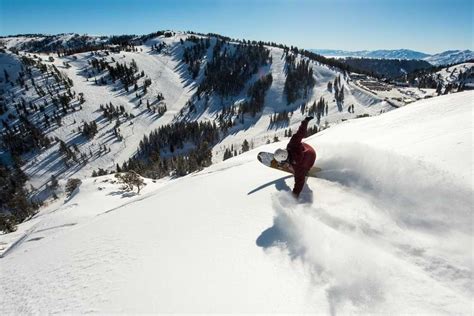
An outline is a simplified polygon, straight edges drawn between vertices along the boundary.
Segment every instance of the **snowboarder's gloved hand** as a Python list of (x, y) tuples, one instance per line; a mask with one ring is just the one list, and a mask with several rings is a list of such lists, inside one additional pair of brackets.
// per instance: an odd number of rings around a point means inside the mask
[(308, 122), (313, 119), (315, 118), (312, 116), (307, 116), (304, 120)]

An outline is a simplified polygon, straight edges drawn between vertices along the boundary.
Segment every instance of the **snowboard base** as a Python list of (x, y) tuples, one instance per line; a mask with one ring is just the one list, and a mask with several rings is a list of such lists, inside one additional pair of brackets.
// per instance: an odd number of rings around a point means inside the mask
[[(257, 158), (262, 164), (271, 168), (286, 172), (292, 174), (293, 174), (293, 169), (289, 168), (287, 164), (282, 164), (275, 160), (274, 158), (274, 154), (273, 153), (265, 152), (262, 152), (258, 153)], [(306, 176), (315, 177), (316, 177), (316, 174), (322, 170), (321, 168), (313, 166), (309, 171)]]

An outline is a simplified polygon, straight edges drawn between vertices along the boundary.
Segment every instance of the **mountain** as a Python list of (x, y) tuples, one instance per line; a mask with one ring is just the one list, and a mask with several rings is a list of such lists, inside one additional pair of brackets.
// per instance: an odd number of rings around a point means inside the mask
[[(98, 313), (242, 313), (393, 314), (469, 314), (472, 310), (472, 177), (472, 100), (474, 93), (470, 91), (423, 100), (379, 116), (346, 121), (305, 139), (318, 153), (317, 164), (323, 170), (317, 178), (309, 178), (300, 201), (295, 201), (289, 191), (293, 183), (292, 177), (259, 164), (255, 158), (259, 150), (271, 151), (286, 145), (286, 141), (268, 144), (195, 173), (176, 179), (146, 180), (147, 184), (140, 195), (122, 190), (113, 175), (85, 179), (69, 198), (56, 200), (31, 220), (20, 225), (15, 233), (0, 236), (0, 244), (4, 248), (0, 262), (0, 310), (1, 314)], [(241, 141), (246, 137), (239, 132), (237, 136)]]
[(474, 52), (470, 50), (450, 50), (440, 53), (432, 55), (416, 51), (405, 49), (392, 50), (354, 51), (335, 50), (327, 49), (311, 49), (311, 51), (324, 56), (331, 57), (355, 57), (364, 58), (387, 59), (404, 59), (409, 60), (413, 59), (426, 61), (435, 66), (455, 64), (465, 62), (474, 59)]
[(381, 77), (392, 79), (396, 79), (403, 78), (407, 74), (418, 70), (429, 69), (433, 67), (431, 64), (423, 60), (389, 59), (364, 58), (360, 57), (347, 57), (340, 60), (340, 61), (358, 69), (362, 69)]
[[(232, 149), (233, 155), (241, 152), (243, 138), (255, 147), (285, 136), (289, 129), (294, 130), (305, 115), (316, 114), (316, 101), (323, 99), (327, 107), (315, 126), (315, 131), (359, 115), (376, 115), (394, 108), (383, 98), (353, 84), (344, 70), (292, 52), (288, 47), (236, 41), (216, 35), (203, 35), (174, 32), (161, 32), (143, 36), (119, 36), (109, 37), (79, 36), (68, 34), (42, 37), (38, 35), (1, 38), (4, 49), (0, 52), (0, 88), (2, 99), (0, 105), (1, 139), (3, 143), (0, 160), (28, 178), (25, 184), (34, 199), (43, 200), (51, 191), (50, 181), (72, 178), (85, 178), (122, 169), (140, 168), (142, 174), (155, 178), (187, 174), (221, 160), (226, 150)], [(336, 101), (336, 91), (342, 91), (344, 102)], [(349, 113), (346, 109), (351, 105), (355, 105), (355, 113)], [(288, 67), (300, 70), (288, 74)], [(160, 168), (151, 168), (153, 160)], [(337, 87), (327, 87), (337, 81)]]
[(89, 47), (100, 46), (112, 41), (112, 39), (117, 37), (99, 36), (94, 36), (85, 34), (81, 35), (73, 33), (65, 33), (63, 34), (51, 35), (33, 34), (17, 35), (0, 38), (0, 40), (5, 47), (9, 49), (13, 48), (19, 50), (34, 52), (55, 52), (60, 49), (84, 49)]
[(432, 55), (428, 57), (424, 58), (424, 60), (434, 65), (444, 65), (457, 64), (465, 62), (470, 60), (474, 60), (474, 52), (470, 50), (450, 50), (441, 53)]
[[(311, 128), (312, 134), (347, 120), (384, 113), (418, 100), (435, 96), (438, 80), (431, 78), (419, 88), (395, 86), (371, 77), (357, 64), (353, 67), (341, 61), (334, 61), (306, 51), (280, 44), (236, 40), (216, 34), (202, 34), (166, 31), (144, 35), (97, 36), (72, 34), (44, 35), (39, 34), (3, 37), (0, 41), (0, 173), (5, 174), (0, 182), (0, 224), (9, 221), (18, 223), (30, 217), (38, 206), (60, 193), (56, 182), (133, 170), (152, 179), (181, 176), (203, 169), (228, 157), (242, 154), (244, 139), (251, 149), (289, 136), (307, 114), (317, 117)], [(462, 90), (457, 83), (470, 83), (471, 72), (469, 67), (459, 72), (463, 80), (453, 81), (446, 93)], [(395, 61), (397, 74), (411, 61)], [(3, 214), (13, 208), (17, 217), (5, 220)], [(11, 199), (10, 183), (14, 183), (17, 199)], [(424, 73), (413, 77), (413, 81), (429, 76)]]
[(420, 52), (406, 49), (390, 50), (378, 50), (368, 51), (370, 50), (356, 51), (333, 50), (327, 49), (312, 49), (311, 51), (324, 56), (331, 57), (362, 57), (366, 58), (389, 59), (422, 59), (431, 55)]
[[(286, 45), (230, 39), (221, 35), (162, 31), (145, 35), (96, 36), (71, 34), (11, 36), (0, 38), (0, 231), (11, 232), (0, 236), (0, 314), (99, 313), (296, 313), (353, 314), (377, 313), (469, 314), (472, 294), (471, 222), (465, 219), (472, 215), (472, 91), (455, 93), (465, 83), (472, 83), (471, 63), (424, 72), (412, 80), (426, 79), (427, 86), (399, 87), (372, 77), (362, 70)], [(255, 159), (258, 151), (271, 151), (287, 145), (288, 137), (308, 114), (314, 116), (306, 142), (317, 148), (317, 164), (323, 171), (315, 178), (309, 178), (299, 201), (291, 197), (292, 177), (259, 164)], [(120, 175), (140, 178), (146, 185), (139, 193), (130, 191), (120, 182)], [(431, 82), (443, 88), (439, 97)]]
[(420, 88), (436, 89), (436, 94), (445, 94), (467, 89), (473, 90), (474, 84), (474, 62), (468, 62), (447, 66), (436, 66), (426, 69), (417, 70), (407, 74), (406, 79), (411, 85), (415, 85)]
[[(411, 76), (410, 81), (424, 84), (410, 87), (398, 86), (368, 76), (357, 63), (354, 67), (341, 61), (330, 60), (310, 52), (281, 44), (236, 40), (216, 34), (200, 34), (189, 32), (160, 31), (145, 35), (96, 36), (72, 34), (11, 36), (0, 38), (0, 189), (0, 230), (9, 231), (17, 224), (31, 217), (42, 203), (48, 203), (62, 193), (57, 182), (93, 177), (121, 171), (134, 171), (143, 176), (154, 179), (183, 176), (200, 170), (230, 157), (242, 154), (248, 147), (253, 148), (289, 137), (306, 115), (316, 116), (310, 132), (317, 133), (345, 121), (366, 116), (374, 116), (441, 93), (438, 87), (439, 80), (430, 72)], [(449, 80), (449, 86), (443, 88), (444, 93), (460, 91), (471, 84), (472, 71), (468, 65), (453, 74), (461, 80)], [(392, 61), (403, 65), (394, 70), (409, 68), (403, 64), (414, 61)], [(10, 199), (13, 191), (17, 199)]]

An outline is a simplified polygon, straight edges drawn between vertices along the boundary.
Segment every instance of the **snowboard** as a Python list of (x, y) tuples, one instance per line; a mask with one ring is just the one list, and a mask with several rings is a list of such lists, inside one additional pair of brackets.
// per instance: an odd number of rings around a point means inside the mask
[[(279, 163), (279, 162), (274, 159), (274, 155), (273, 153), (265, 152), (259, 152), (257, 156), (257, 158), (262, 164), (271, 168), (283, 171), (289, 173), (293, 174), (293, 171), (284, 164)], [(321, 168), (313, 166), (309, 171), (307, 175), (307, 176), (316, 177), (316, 174), (322, 170)]]

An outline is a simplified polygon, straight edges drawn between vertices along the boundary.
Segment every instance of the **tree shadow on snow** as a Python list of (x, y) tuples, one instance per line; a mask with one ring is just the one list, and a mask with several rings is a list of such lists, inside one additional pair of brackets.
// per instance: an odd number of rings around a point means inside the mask
[(129, 191), (122, 190), (118, 191), (114, 191), (107, 194), (107, 195), (114, 196), (121, 196), (121, 198), (129, 198), (139, 195), (135, 192), (133, 191)]

